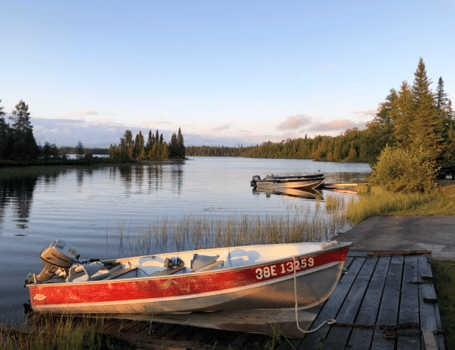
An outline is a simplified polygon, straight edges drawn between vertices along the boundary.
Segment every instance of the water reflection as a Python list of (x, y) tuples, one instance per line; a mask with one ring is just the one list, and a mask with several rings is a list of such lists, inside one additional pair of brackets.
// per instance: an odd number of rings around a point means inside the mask
[(4, 214), (8, 205), (11, 205), (15, 214), (15, 218), (14, 221), (17, 222), (16, 227), (20, 229), (26, 229), (31, 210), (31, 206), (33, 199), (33, 192), (39, 176), (22, 176), (18, 177), (0, 178), (0, 228), (4, 218)]
[(293, 189), (260, 189), (256, 188), (251, 191), (255, 195), (260, 195), (261, 193), (265, 193), (266, 198), (270, 198), (272, 194), (275, 195), (281, 195), (287, 197), (297, 197), (309, 199), (323, 199), (322, 193), (314, 189), (303, 190)]

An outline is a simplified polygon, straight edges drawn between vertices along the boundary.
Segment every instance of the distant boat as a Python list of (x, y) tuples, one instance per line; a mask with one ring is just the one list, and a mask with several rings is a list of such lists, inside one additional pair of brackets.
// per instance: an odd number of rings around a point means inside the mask
[(295, 309), (306, 309), (323, 303), (334, 291), (340, 278), (350, 243), (331, 242), (272, 244), (218, 248), (160, 254), (93, 262), (85, 264), (73, 262), (76, 251), (60, 240), (55, 240), (44, 248), (40, 257), (43, 261), (44, 268), (39, 275), (28, 274), (26, 282), (29, 291), (32, 309), (36, 312), (73, 314), (88, 313), (98, 313), (151, 314), (181, 312), (256, 309)]
[(252, 176), (251, 185), (252, 187), (265, 189), (269, 188), (304, 189), (312, 189), (316, 188), (324, 182), (324, 174), (293, 175), (285, 176), (278, 176), (273, 174), (269, 174), (262, 180), (259, 175)]

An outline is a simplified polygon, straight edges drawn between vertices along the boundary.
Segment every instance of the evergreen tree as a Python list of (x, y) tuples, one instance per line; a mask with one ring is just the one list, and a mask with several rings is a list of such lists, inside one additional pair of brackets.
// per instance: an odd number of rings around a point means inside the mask
[(77, 145), (76, 148), (76, 154), (80, 155), (84, 155), (85, 151), (84, 153), (84, 148), (81, 141), (79, 140)]
[(171, 140), (168, 147), (170, 157), (173, 158), (175, 158), (179, 156), (179, 152), (177, 140), (177, 137), (175, 133), (173, 133), (171, 137)]
[(428, 151), (429, 161), (434, 160), (438, 158), (442, 151), (442, 138), (437, 132), (437, 128), (439, 121), (436, 107), (434, 101), (433, 95), (430, 89), (431, 80), (427, 78), (425, 66), (422, 58), (420, 58), (417, 70), (414, 74), (415, 78), (411, 91), (412, 101), (413, 101), (412, 110), (414, 117), (414, 122), (410, 129), (413, 141), (411, 146), (413, 150), (423, 149)]
[(444, 83), (442, 77), (440, 77), (438, 81), (438, 84), (436, 90), (435, 97), (436, 107), (441, 110), (442, 109), (447, 105), (448, 101), (447, 95), (444, 90)]
[(22, 133), (25, 135), (26, 131), (31, 130), (32, 130), (32, 127), (30, 121), (30, 114), (28, 111), (28, 105), (26, 105), (24, 101), (21, 100), (15, 107), (15, 111), (14, 109), (10, 118), (13, 122), (12, 126), (17, 132)]
[(181, 158), (185, 158), (186, 154), (185, 149), (183, 136), (181, 132), (181, 128), (179, 128), (177, 138), (177, 149), (178, 147), (177, 157)]
[(4, 111), (3, 113), (3, 107), (0, 106), (0, 159), (6, 159), (6, 155), (7, 147), (9, 139), (9, 126), (6, 122), (4, 117), (5, 113)]
[(408, 148), (412, 141), (410, 137), (409, 132), (410, 127), (414, 124), (414, 117), (412, 113), (412, 99), (410, 87), (406, 81), (404, 80), (398, 93), (398, 98), (392, 103), (393, 107), (391, 111), (391, 116), (393, 128), (393, 135), (397, 146)]
[(33, 128), (30, 121), (30, 114), (28, 111), (28, 107), (22, 99), (15, 107), (10, 118), (13, 122), (12, 126), (14, 131), (13, 136), (13, 142), (11, 146), (12, 150), (11, 159), (19, 159), (23, 160), (34, 159), (38, 157), (40, 151), (33, 134)]
[(135, 158), (139, 157), (139, 156), (142, 152), (144, 148), (144, 138), (140, 130), (139, 132), (136, 136), (135, 141), (135, 149), (134, 154)]

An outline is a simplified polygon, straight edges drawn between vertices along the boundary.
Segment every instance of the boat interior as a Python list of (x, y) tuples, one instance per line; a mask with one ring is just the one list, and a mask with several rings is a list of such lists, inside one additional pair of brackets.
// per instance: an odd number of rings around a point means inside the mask
[(76, 262), (68, 269), (62, 269), (52, 278), (42, 283), (71, 283), (97, 281), (118, 280), (122, 279), (159, 277), (179, 274), (202, 273), (224, 269), (236, 268), (307, 254), (315, 253), (322, 250), (333, 248), (339, 243), (333, 240), (332, 242), (304, 243), (248, 246), (212, 249), (202, 249), (198, 250), (118, 259), (103, 261), (96, 261), (86, 264)]

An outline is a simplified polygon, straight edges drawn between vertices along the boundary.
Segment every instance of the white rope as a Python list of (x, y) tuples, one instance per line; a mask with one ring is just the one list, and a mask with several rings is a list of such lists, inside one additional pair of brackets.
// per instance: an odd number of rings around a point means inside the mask
[(298, 306), (297, 295), (296, 274), (296, 270), (295, 265), (296, 259), (295, 261), (295, 256), (293, 256), (293, 260), (294, 266), (293, 264), (294, 276), (294, 284), (295, 304), (295, 313), (296, 325), (299, 331), (300, 330), (302, 333), (306, 334), (315, 332), (320, 329), (320, 328), (326, 324), (330, 325), (336, 323), (336, 319), (329, 319), (323, 322), (317, 327), (315, 329), (306, 331), (300, 328), (299, 324), (298, 315)]

